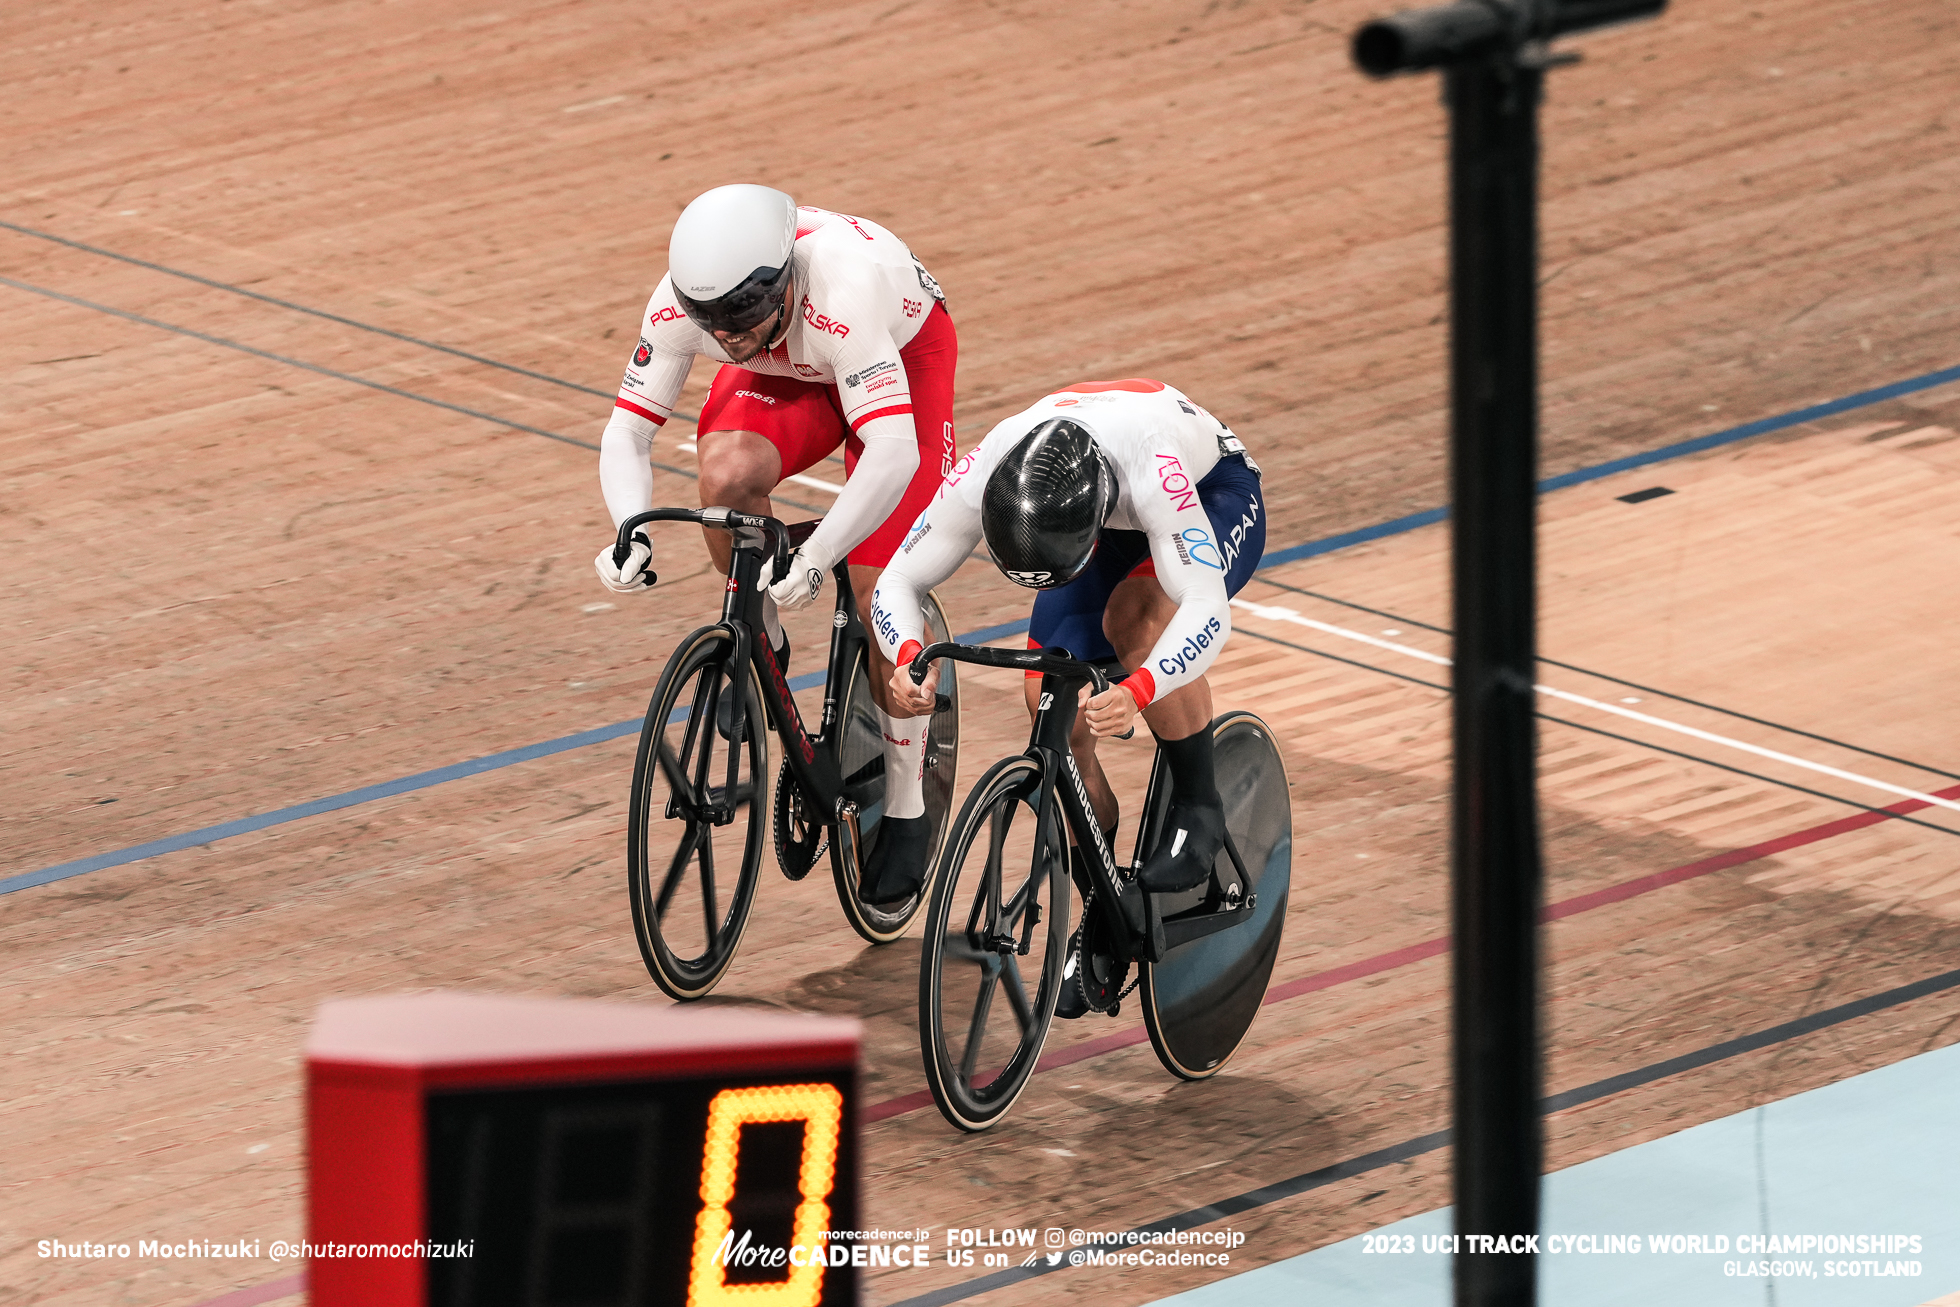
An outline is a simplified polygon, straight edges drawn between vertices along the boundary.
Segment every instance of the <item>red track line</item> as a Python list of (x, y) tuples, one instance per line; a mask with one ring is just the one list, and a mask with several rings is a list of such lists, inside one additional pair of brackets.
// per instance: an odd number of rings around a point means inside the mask
[[(1561, 901), (1545, 908), (1541, 919), (1552, 922), (1721, 870), (1821, 841), (1931, 806), (1921, 800), (1906, 800), (1882, 810), (1864, 812)], [(1438, 937), (1283, 983), (1268, 990), (1263, 1003), (1272, 1004), (1438, 956), (1448, 951), (1449, 937)], [(1036, 1072), (1050, 1071), (1147, 1041), (1147, 1031), (1141, 1026), (1079, 1043), (1042, 1058)], [(250, 1307), (300, 1293), (306, 1287), (304, 1274), (224, 1295), (197, 1307)], [(860, 1119), (867, 1124), (918, 1110), (932, 1104), (931, 1091), (922, 1089), (867, 1106)], [(1960, 798), (1960, 784), (1934, 793), (1941, 798)]]
[[(1922, 800), (1914, 799), (1821, 824), (1548, 905), (1540, 919), (1553, 922), (1721, 870), (1824, 840), (1932, 806)], [(1442, 955), (1449, 950), (1449, 936), (1435, 938), (1270, 987), (1262, 1004), (1276, 1003)], [(1084, 1042), (1045, 1056), (1036, 1067), (1039, 1074), (1148, 1041), (1147, 1029), (1139, 1026)], [(866, 1124), (921, 1109), (933, 1101), (929, 1090), (921, 1090), (871, 1105), (861, 1115)], [(1934, 793), (1938, 798), (1960, 798), (1960, 784)]]

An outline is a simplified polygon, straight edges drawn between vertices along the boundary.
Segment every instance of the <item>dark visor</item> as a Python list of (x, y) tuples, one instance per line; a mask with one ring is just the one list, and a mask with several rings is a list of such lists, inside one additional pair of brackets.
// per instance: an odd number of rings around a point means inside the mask
[(746, 331), (760, 324), (783, 304), (791, 267), (787, 262), (779, 268), (758, 268), (740, 284), (720, 297), (709, 300), (694, 300), (675, 287), (675, 294), (679, 304), (689, 319), (704, 331), (738, 333)]

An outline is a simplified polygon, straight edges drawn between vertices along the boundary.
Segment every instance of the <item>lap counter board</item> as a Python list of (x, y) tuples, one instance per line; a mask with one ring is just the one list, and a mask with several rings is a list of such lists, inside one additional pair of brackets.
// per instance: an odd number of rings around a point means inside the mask
[(840, 1307), (858, 1302), (858, 1279), (846, 1247), (829, 1236), (856, 1227), (858, 1207), (858, 1024), (852, 1020), (592, 1002), (437, 993), (332, 1001), (321, 1006), (307, 1050), (308, 1232), (311, 1301), (317, 1307), (478, 1307), (671, 1303), (702, 1307)]

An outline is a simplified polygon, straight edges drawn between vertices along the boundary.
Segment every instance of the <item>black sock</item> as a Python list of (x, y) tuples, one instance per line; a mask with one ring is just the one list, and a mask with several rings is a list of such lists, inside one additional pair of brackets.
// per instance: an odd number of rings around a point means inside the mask
[(1208, 806), (1223, 806), (1215, 783), (1213, 734), (1208, 725), (1191, 735), (1177, 741), (1159, 738), (1158, 745), (1166, 760), (1173, 784), (1172, 799)]

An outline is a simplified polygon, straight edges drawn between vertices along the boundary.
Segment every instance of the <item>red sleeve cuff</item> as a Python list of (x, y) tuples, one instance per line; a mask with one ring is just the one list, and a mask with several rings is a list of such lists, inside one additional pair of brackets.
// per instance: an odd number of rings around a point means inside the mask
[(876, 419), (889, 416), (909, 415), (913, 413), (913, 408), (910, 403), (881, 407), (849, 421), (851, 429), (855, 434), (867, 423)]
[(908, 667), (923, 648), (922, 644), (916, 640), (907, 640), (900, 648), (895, 662), (897, 667)]
[(664, 425), (667, 418), (637, 403), (620, 396), (616, 401), (616, 407), (628, 410), (652, 422), (657, 426)]
[(1130, 692), (1139, 709), (1145, 708), (1153, 701), (1155, 694), (1154, 679), (1147, 668), (1140, 668), (1125, 679), (1120, 684)]

